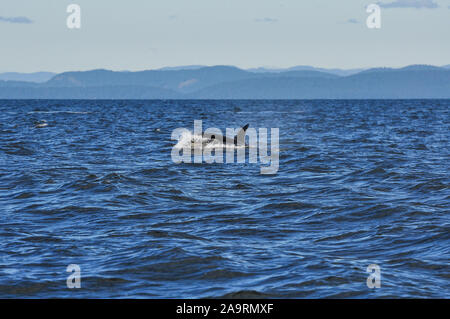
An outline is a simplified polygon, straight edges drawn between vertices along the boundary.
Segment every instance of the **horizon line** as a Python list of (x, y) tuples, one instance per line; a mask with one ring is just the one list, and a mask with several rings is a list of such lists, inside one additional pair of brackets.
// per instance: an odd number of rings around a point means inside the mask
[(263, 69), (271, 71), (282, 70), (287, 70), (298, 67), (308, 67), (318, 69), (348, 71), (378, 69), (382, 68), (391, 69), (400, 69), (411, 66), (426, 66), (444, 68), (450, 66), (450, 64), (441, 65), (418, 63), (409, 64), (400, 66), (383, 66), (361, 67), (341, 68), (343, 67), (324, 67), (304, 64), (300, 64), (286, 67), (266, 66), (261, 66), (244, 68), (235, 65), (227, 64), (197, 65), (198, 64), (186, 65), (173, 65), (154, 68), (134, 69), (123, 69), (105, 68), (101, 67), (95, 68), (70, 69), (63, 71), (54, 71), (44, 70), (20, 72), (21, 71), (0, 71), (0, 74), (11, 73), (24, 74), (47, 73), (60, 74), (70, 72), (85, 72), (102, 70), (116, 72), (132, 72), (155, 71), (173, 71), (169, 69), (176, 69), (183, 70), (183, 68), (191, 68), (192, 70), (196, 69), (216, 67), (231, 67), (250, 72), (254, 70)]

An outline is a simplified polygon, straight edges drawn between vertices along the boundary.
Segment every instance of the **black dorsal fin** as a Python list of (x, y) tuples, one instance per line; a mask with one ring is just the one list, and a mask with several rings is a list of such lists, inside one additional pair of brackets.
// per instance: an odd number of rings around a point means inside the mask
[(245, 133), (249, 126), (249, 124), (247, 124), (241, 128), (238, 133), (234, 138), (234, 145), (237, 145), (238, 141), (239, 140), (240, 140), (244, 141)]

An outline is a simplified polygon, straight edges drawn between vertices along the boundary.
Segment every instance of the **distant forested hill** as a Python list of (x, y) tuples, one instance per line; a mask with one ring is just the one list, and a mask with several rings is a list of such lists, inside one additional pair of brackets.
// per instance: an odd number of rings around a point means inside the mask
[(289, 69), (278, 72), (263, 72), (261, 68), (254, 72), (228, 66), (201, 67), (186, 69), (168, 69), (133, 72), (119, 72), (104, 70), (96, 70), (80, 72), (67, 72), (56, 75), (44, 83), (17, 81), (0, 81), (0, 98), (15, 99), (349, 99), (442, 98), (450, 98), (450, 68), (415, 65), (399, 69), (379, 68), (366, 70), (353, 74), (342, 76), (330, 71), (307, 69)]

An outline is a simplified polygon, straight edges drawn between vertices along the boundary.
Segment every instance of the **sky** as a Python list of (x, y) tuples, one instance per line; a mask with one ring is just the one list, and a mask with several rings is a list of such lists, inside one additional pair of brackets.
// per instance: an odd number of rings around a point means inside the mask
[[(126, 1), (92, 0), (1, 0), (0, 5), (0, 72), (28, 72), (45, 71), (58, 72), (95, 69), (127, 70), (131, 71), (183, 65), (232, 65), (243, 68), (266, 67), (287, 67), (299, 65), (334, 68), (399, 67), (412, 64), (450, 65), (450, 0), (307, 0), (130, 0)], [(381, 29), (369, 29), (366, 24), (367, 17), (366, 8), (371, 2), (381, 6)], [(67, 6), (74, 3), (81, 7), (81, 29), (69, 29), (66, 24)]]

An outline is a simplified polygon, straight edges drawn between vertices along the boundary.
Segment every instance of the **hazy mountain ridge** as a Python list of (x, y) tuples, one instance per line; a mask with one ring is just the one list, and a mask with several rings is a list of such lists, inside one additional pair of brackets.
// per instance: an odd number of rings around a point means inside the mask
[(4, 73), (0, 73), (0, 81), (21, 81), (26, 82), (43, 83), (49, 80), (56, 75), (56, 73), (48, 72), (42, 72), (26, 73), (10, 72), (6, 72)]
[(293, 70), (281, 72), (253, 72), (229, 66), (193, 67), (188, 69), (154, 70), (131, 72), (121, 72), (105, 70), (97, 70), (60, 73), (44, 83), (38, 83), (14, 81), (0, 81), (0, 98), (18, 99), (22, 98), (113, 99), (180, 99), (184, 98), (197, 99), (316, 99), (325, 98), (329, 99), (400, 98), (450, 98), (450, 68), (423, 65), (413, 65), (398, 69), (386, 68), (375, 68), (344, 76), (313, 70)]
[(340, 76), (345, 76), (355, 74), (360, 72), (366, 70), (361, 68), (355, 69), (348, 69), (328, 68), (324, 68), (308, 66), (295, 66), (288, 68), (266, 68), (264, 67), (248, 69), (248, 71), (256, 73), (282, 73), (294, 71), (315, 71), (327, 73)]
[(67, 72), (59, 74), (46, 83), (47, 86), (60, 87), (79, 87), (125, 85), (150, 86), (179, 91), (181, 93), (191, 92), (215, 84), (226, 81), (240, 80), (246, 78), (250, 78), (256, 75), (234, 67), (220, 66), (215, 66), (189, 70), (153, 70), (133, 72), (117, 72), (105, 70), (96, 70), (81, 72)]

